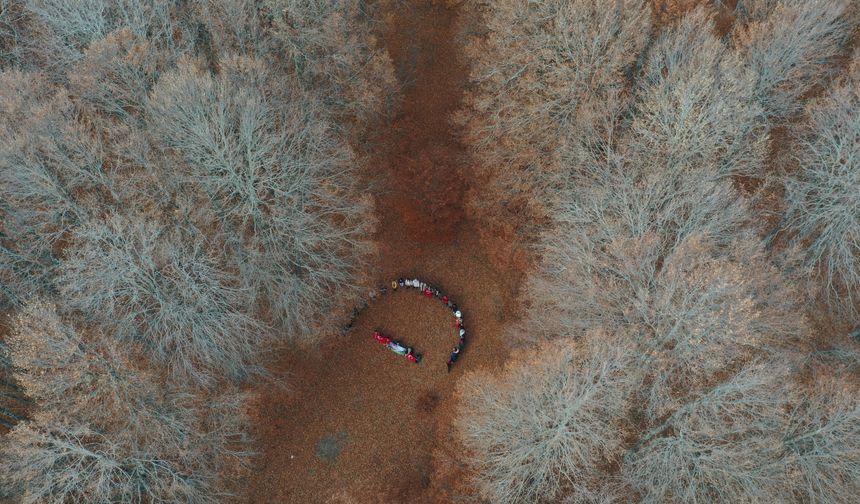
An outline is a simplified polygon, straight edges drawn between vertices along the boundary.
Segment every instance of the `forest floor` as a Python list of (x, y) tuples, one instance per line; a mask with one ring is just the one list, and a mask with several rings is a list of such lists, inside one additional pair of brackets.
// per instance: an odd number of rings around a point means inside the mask
[[(374, 193), (378, 223), (379, 264), (374, 273), (379, 286), (399, 277), (422, 278), (452, 296), (462, 310), (468, 332), (466, 350), (449, 375), (444, 364), (457, 340), (452, 313), (438, 301), (426, 299), (415, 290), (398, 291), (379, 299), (363, 312), (348, 335), (325, 339), (329, 342), (314, 350), (285, 350), (277, 359), (277, 371), (285, 374), (289, 391), (262, 385), (253, 393), (258, 399), (252, 412), (258, 444), (248, 503), (322, 503), (455, 502), (464, 482), (452, 450), (457, 450), (451, 436), (454, 407), (452, 393), (463, 372), (480, 368), (498, 368), (505, 362), (509, 349), (503, 338), (503, 326), (516, 311), (514, 304), (523, 271), (498, 269), (488, 259), (461, 201), (470, 184), (467, 154), (450, 116), (460, 107), (468, 72), (463, 60), (463, 36), (458, 10), (435, 1), (395, 0), (387, 4), (379, 41), (390, 53), (404, 94), (397, 113), (381, 127), (380, 140), (374, 142), (364, 174)], [(414, 347), (425, 359), (417, 366), (382, 347), (370, 335), (376, 328)]]

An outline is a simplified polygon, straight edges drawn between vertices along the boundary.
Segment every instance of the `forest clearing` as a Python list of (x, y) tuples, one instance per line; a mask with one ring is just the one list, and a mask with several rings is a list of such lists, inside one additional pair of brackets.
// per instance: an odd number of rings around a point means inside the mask
[(855, 502), (860, 491), (860, 4), (853, 0), (223, 0), (0, 0), (0, 502), (19, 503), (518, 503)]

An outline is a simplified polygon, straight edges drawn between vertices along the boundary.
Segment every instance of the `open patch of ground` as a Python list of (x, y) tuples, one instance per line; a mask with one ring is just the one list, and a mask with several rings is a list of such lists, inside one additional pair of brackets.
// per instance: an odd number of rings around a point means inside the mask
[[(289, 350), (278, 357), (276, 372), (286, 373), (290, 391), (262, 385), (254, 392), (259, 399), (254, 411), (258, 451), (247, 501), (255, 503), (302, 503), (450, 502), (457, 492), (457, 462), (445, 454), (454, 449), (449, 442), (453, 409), (451, 393), (463, 372), (481, 367), (497, 368), (505, 361), (509, 349), (501, 337), (505, 315), (515, 311), (514, 301), (522, 272), (498, 270), (479, 245), (474, 224), (466, 217), (461, 200), (468, 187), (468, 160), (450, 116), (460, 105), (467, 74), (462, 52), (457, 10), (438, 3), (407, 0), (387, 4), (381, 42), (390, 52), (405, 94), (397, 115), (384, 126), (366, 171), (367, 182), (373, 187), (377, 211), (380, 260), (376, 273), (379, 286), (399, 276), (420, 277), (450, 294), (462, 309), (468, 333), (467, 348), (449, 375), (444, 364), (457, 339), (452, 313), (436, 300), (426, 299), (415, 290), (400, 290), (376, 300), (358, 319), (349, 334), (327, 338), (328, 343), (313, 351)], [(385, 349), (370, 337), (376, 328), (413, 346), (425, 359), (417, 366)]]

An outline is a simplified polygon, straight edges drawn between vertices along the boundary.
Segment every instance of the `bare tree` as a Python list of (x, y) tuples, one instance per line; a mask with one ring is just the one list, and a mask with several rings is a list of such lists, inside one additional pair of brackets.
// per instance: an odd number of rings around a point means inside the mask
[(464, 378), (458, 390), (460, 414), (456, 422), (457, 432), (469, 451), (477, 472), (475, 483), (485, 498), (497, 503), (542, 502), (557, 501), (562, 492), (576, 496), (575, 502), (587, 502), (605, 486), (599, 466), (616, 461), (623, 436), (622, 427), (629, 389), (623, 384), (636, 378), (628, 374), (630, 355), (592, 341), (589, 345), (566, 342), (545, 344), (516, 363), (510, 363), (498, 377), (485, 373), (473, 373)]
[(14, 302), (19, 302), (33, 292), (50, 292), (52, 270), (56, 262), (57, 246), (73, 228), (85, 221), (101, 206), (110, 203), (111, 183), (104, 169), (101, 145), (78, 119), (73, 103), (33, 75), (11, 70), (0, 75), (1, 86), (8, 91), (0, 102), (0, 194), (3, 202), (1, 210), (5, 215), (0, 243), (0, 272), (4, 273), (5, 293)]
[(31, 31), (23, 38), (34, 57), (39, 59), (37, 65), (45, 69), (57, 79), (63, 81), (66, 70), (81, 58), (90, 44), (104, 38), (113, 31), (125, 27), (137, 36), (156, 41), (172, 48), (177, 42), (185, 44), (188, 37), (176, 37), (182, 27), (174, 24), (171, 15), (177, 2), (171, 0), (22, 0), (32, 19)]
[(738, 3), (741, 27), (733, 35), (734, 42), (755, 75), (755, 95), (767, 116), (777, 121), (790, 117), (802, 109), (802, 96), (810, 90), (826, 81), (834, 70), (829, 65), (841, 51), (857, 24), (857, 16), (849, 11), (849, 0), (808, 1), (804, 0), (746, 0)]
[(134, 354), (116, 344), (116, 340), (94, 333), (86, 339), (59, 317), (54, 306), (37, 299), (25, 307), (15, 320), (9, 344), (16, 376), (39, 406), (31, 419), (17, 424), (0, 447), (4, 468), (0, 475), (3, 486), (15, 492), (24, 503), (84, 501), (91, 502), (209, 502), (224, 495), (219, 473), (243, 454), (243, 417), (236, 393), (226, 390), (222, 398), (198, 399), (161, 383), (150, 373), (141, 370), (135, 362)]
[(640, 494), (644, 503), (683, 502), (708, 502), (729, 503), (782, 501), (785, 479), (780, 467), (768, 463), (777, 455), (778, 438), (784, 425), (782, 410), (787, 402), (781, 390), (777, 365), (749, 368), (680, 407), (663, 422), (641, 436), (628, 452), (622, 470), (623, 479)]
[(666, 176), (683, 177), (685, 172), (699, 172), (696, 176), (705, 179), (757, 172), (763, 159), (766, 138), (752, 83), (754, 78), (741, 59), (714, 34), (712, 14), (701, 6), (686, 15), (659, 38), (647, 55), (644, 75), (637, 82), (639, 90), (630, 130), (623, 141), (622, 154), (636, 171), (672, 172)]
[(268, 332), (248, 315), (250, 293), (239, 288), (237, 280), (226, 274), (206, 252), (204, 238), (199, 231), (187, 228), (167, 228), (140, 220), (113, 216), (105, 222), (87, 226), (76, 232), (66, 258), (61, 264), (60, 289), (68, 305), (98, 322), (104, 330), (122, 339), (142, 341), (158, 361), (165, 362), (176, 375), (204, 383), (225, 375), (236, 379), (259, 370), (259, 356)]
[(362, 0), (343, 0), (335, 3), (325, 0), (265, 0), (263, 4), (271, 17), (273, 25), (272, 36), (276, 39), (279, 54), (286, 57), (287, 73), (298, 77), (303, 89), (317, 97), (324, 105), (325, 110), (343, 118), (354, 117), (362, 124), (381, 113), (387, 112), (396, 94), (396, 80), (388, 53), (378, 47), (375, 39), (376, 21), (369, 3)]
[(23, 7), (15, 0), (0, 0), (0, 71), (13, 64), (17, 64), (21, 62), (20, 46), (23, 32), (21, 25), (25, 16)]
[[(543, 267), (527, 287), (533, 315), (521, 324), (533, 336), (579, 336), (596, 329), (614, 333), (626, 328), (636, 328), (631, 336), (649, 373), (648, 388), (650, 397), (644, 409), (651, 418), (659, 418), (685, 400), (685, 394), (710, 386), (726, 370), (752, 357), (792, 343), (804, 327), (803, 319), (798, 315), (791, 290), (784, 285), (778, 272), (765, 260), (761, 249), (747, 240), (720, 243), (725, 236), (708, 236), (710, 229), (704, 225), (685, 236), (665, 236), (672, 224), (660, 220), (681, 217), (674, 205), (665, 205), (666, 214), (648, 215), (648, 207), (654, 200), (632, 197), (620, 184), (612, 186), (620, 193), (612, 193), (596, 201), (581, 203), (579, 214), (571, 214), (579, 223), (559, 227), (543, 248)], [(611, 210), (597, 206), (609, 201), (618, 206)], [(643, 229), (630, 228), (642, 218)], [(725, 202), (719, 202), (718, 210), (722, 210)], [(702, 220), (713, 225), (716, 220)]]
[[(826, 392), (820, 398), (792, 383), (791, 355), (795, 342), (808, 331), (795, 294), (750, 230), (748, 204), (734, 188), (732, 177), (756, 173), (764, 161), (769, 102), (762, 102), (760, 71), (714, 34), (708, 11), (698, 7), (670, 26), (648, 51), (627, 120), (574, 155), (558, 157), (568, 178), (546, 190), (554, 206), (553, 224), (534, 248), (542, 259), (527, 289), (528, 315), (511, 333), (529, 335), (523, 343), (534, 344), (536, 339), (561, 339), (555, 345), (577, 345), (577, 357), (559, 367), (569, 374), (585, 369), (569, 362), (607, 361), (593, 346), (596, 339), (628, 355), (618, 366), (611, 409), (581, 409), (583, 415), (564, 425), (582, 426), (594, 435), (567, 452), (554, 448), (568, 438), (556, 431), (553, 414), (569, 401), (557, 391), (570, 381), (550, 370), (555, 357), (522, 361), (497, 377), (473, 374), (460, 392), (462, 403), (457, 428), (478, 473), (475, 485), (491, 501), (591, 501), (611, 495), (593, 481), (615, 482), (614, 460), (627, 490), (644, 502), (840, 502), (856, 495), (855, 450), (856, 400)], [(595, 439), (605, 439), (608, 424), (621, 439), (606, 452), (590, 450)], [(585, 395), (604, 381), (584, 379), (577, 389)], [(556, 355), (556, 347), (546, 346), (542, 353)], [(517, 173), (519, 188), (530, 183)], [(842, 98), (851, 108), (853, 93)]]
[[(155, 222), (190, 224), (214, 232), (232, 271), (239, 275), (260, 302), (255, 307), (305, 334), (325, 326), (334, 305), (349, 305), (370, 247), (365, 235), (372, 226), (368, 197), (362, 197), (349, 167), (355, 162), (343, 129), (332, 118), (368, 118), (377, 113), (394, 80), (387, 57), (372, 41), (372, 21), (359, 1), (335, 5), (324, 2), (195, 2), (185, 7), (171, 0), (136, 2), (21, 0), (23, 22), (14, 24), (35, 68), (44, 69), (62, 86), (28, 86), (26, 74), (7, 71), (8, 89), (21, 91), (7, 94), (0, 170), (3, 228), (0, 237), (0, 268), (3, 302), (20, 302), (33, 292), (50, 292), (57, 258), (76, 226), (121, 208)], [(204, 50), (191, 35), (195, 21), (207, 31), (220, 60), (211, 69), (218, 78), (196, 71), (188, 53)], [(181, 58), (185, 59), (171, 75), (162, 75)], [(320, 310), (304, 310), (315, 303)]]
[(273, 45), (270, 30), (264, 29), (270, 18), (280, 14), (279, 12), (269, 12), (268, 8), (280, 7), (283, 2), (270, 2), (270, 6), (255, 0), (199, 0), (194, 2), (197, 11), (196, 16), (206, 28), (209, 37), (212, 51), (227, 54), (255, 55), (260, 56), (270, 51)]
[(370, 249), (365, 237), (373, 224), (367, 200), (359, 198), (351, 169), (353, 153), (324, 119), (318, 117), (314, 100), (298, 91), (290, 92), (287, 85), (281, 95), (266, 96), (263, 91), (267, 74), (260, 63), (243, 57), (224, 61), (222, 75), (217, 79), (188, 64), (161, 79), (156, 87), (148, 107), (150, 125), (162, 144), (178, 154), (187, 166), (187, 180), (201, 188), (209, 198), (212, 212), (219, 218), (244, 282), (268, 305), (274, 317), (304, 337), (327, 323), (331, 310), (358, 294), (354, 287), (364, 259)]
[[(121, 28), (102, 39), (92, 42), (80, 61), (69, 70), (69, 90), (77, 97), (78, 103), (114, 118), (128, 120), (141, 117), (150, 90), (160, 75), (159, 69), (167, 63), (158, 48), (144, 38), (136, 35), (129, 28)], [(114, 125), (103, 125), (104, 130), (108, 130)]]
[(479, 196), (470, 198), (469, 205), (484, 222), (488, 235), (511, 227), (527, 243), (544, 218), (552, 213), (557, 189), (583, 152), (588, 152), (594, 144), (613, 137), (617, 119), (624, 112), (627, 102), (627, 74), (645, 46), (650, 32), (650, 14), (647, 2), (640, 0), (621, 0), (608, 6), (585, 0), (569, 1), (546, 0), (534, 1), (507, 0), (480, 3), (482, 33), (467, 46), (474, 89), (464, 97), (468, 112), (463, 112), (466, 142), (472, 147), (483, 188)]
[(554, 225), (535, 248), (543, 260), (527, 287), (529, 314), (513, 332), (533, 337), (584, 337), (593, 331), (605, 331), (610, 344), (633, 349), (636, 372), (641, 374), (636, 405), (646, 426), (653, 426), (743, 369), (747, 362), (764, 357), (797, 341), (806, 323), (798, 312), (795, 297), (746, 226), (748, 210), (727, 176), (753, 168), (762, 155), (760, 145), (737, 136), (737, 130), (760, 131), (760, 113), (743, 110), (754, 106), (750, 86), (744, 86), (745, 69), (710, 32), (710, 19), (703, 10), (693, 10), (656, 42), (649, 56), (631, 125), (620, 139), (579, 164), (576, 175), (562, 193)]
[(785, 484), (790, 490), (792, 497), (802, 502), (817, 502), (848, 503), (853, 502), (860, 491), (860, 408), (856, 390), (847, 390), (844, 378), (819, 379), (811, 391), (797, 397), (791, 410), (787, 426), (781, 434), (782, 453), (776, 464), (782, 472)]
[[(630, 335), (592, 332), (576, 343), (564, 341), (543, 345), (496, 376), (485, 373), (470, 374), (457, 394), (461, 404), (456, 427), (477, 473), (474, 485), (492, 502), (542, 502), (547, 501), (590, 502), (633, 491), (642, 502), (851, 502), (857, 491), (860, 404), (842, 379), (818, 381), (805, 389), (794, 385), (787, 354), (781, 354), (782, 363), (770, 360), (740, 363), (721, 370), (731, 378), (711, 381), (709, 386), (686, 390), (673, 408), (641, 426), (637, 414), (651, 398), (641, 392), (642, 383), (651, 381), (653, 358), (636, 348)], [(612, 462), (617, 461), (626, 491), (615, 484)]]
[(578, 137), (582, 129), (580, 112), (585, 102), (601, 100), (623, 86), (626, 80), (624, 73), (644, 46), (650, 29), (648, 10), (644, 2), (637, 0), (618, 1), (613, 8), (599, 7), (592, 2), (580, 1), (568, 2), (550, 1), (528, 2), (512, 1), (494, 2), (484, 5), (483, 26), (487, 33), (468, 48), (473, 61), (472, 77), (479, 86), (476, 93), (467, 100), (476, 113), (469, 134), (482, 163), (488, 166), (530, 165), (535, 163), (534, 154), (543, 162), (554, 150), (583, 141)]
[(856, 56), (849, 75), (828, 94), (811, 103), (807, 110), (810, 120), (808, 127), (802, 132), (798, 160), (802, 169), (800, 173), (785, 179), (788, 224), (797, 234), (796, 241), (805, 246), (805, 271), (809, 279), (822, 279), (826, 298), (832, 308), (854, 321), (858, 320), (860, 297), (860, 194), (857, 190), (860, 185), (860, 138), (856, 135), (860, 129), (860, 91), (860, 56)]
[[(20, 385), (16, 381), (12, 373), (11, 357), (7, 345), (0, 341), (0, 426), (11, 430), (16, 423), (26, 418), (26, 409), (31, 403), (30, 399), (26, 397)], [(4, 494), (0, 489), (0, 497)]]
[(785, 366), (771, 362), (749, 368), (684, 405), (663, 422), (643, 435), (627, 453), (622, 470), (624, 479), (641, 494), (644, 502), (695, 501), (724, 502), (851, 502), (856, 498), (860, 471), (857, 436), (860, 425), (860, 405), (853, 394), (846, 392), (844, 380), (829, 378), (816, 381), (809, 391), (792, 384)]

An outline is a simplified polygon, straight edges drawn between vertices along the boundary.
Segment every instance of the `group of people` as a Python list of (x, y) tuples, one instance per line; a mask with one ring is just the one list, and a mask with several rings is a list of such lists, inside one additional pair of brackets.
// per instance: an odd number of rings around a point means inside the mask
[[(457, 361), (465, 346), (466, 331), (461, 311), (454, 301), (450, 297), (431, 285), (418, 279), (408, 279), (400, 278), (391, 282), (390, 289), (386, 286), (370, 292), (370, 301), (374, 300), (381, 295), (402, 288), (413, 288), (419, 290), (425, 297), (438, 299), (451, 310), (455, 318), (455, 324), (459, 337), (458, 344), (454, 347), (446, 364), (449, 373), (453, 364)], [(412, 348), (404, 345), (400, 342), (385, 335), (377, 329), (373, 334), (374, 339), (396, 353), (405, 357), (412, 362), (417, 364), (421, 362), (422, 356), (413, 352)], [(366, 301), (361, 307), (354, 309), (353, 318), (345, 328), (346, 331), (351, 328), (356, 317), (369, 305)]]
[(416, 364), (420, 363), (422, 359), (422, 355), (414, 353), (412, 348), (405, 346), (400, 342), (382, 334), (378, 329), (373, 334), (375, 340), (399, 355), (406, 357), (407, 360)]

